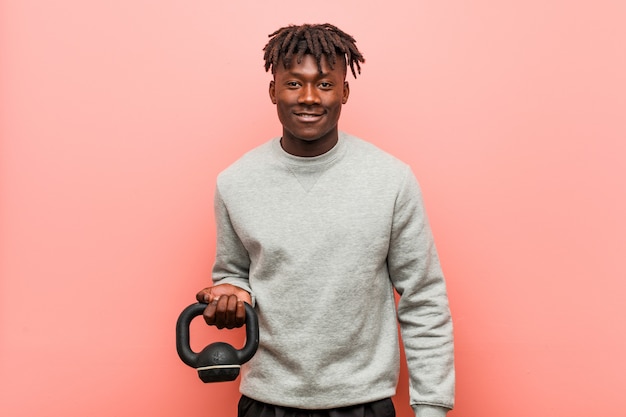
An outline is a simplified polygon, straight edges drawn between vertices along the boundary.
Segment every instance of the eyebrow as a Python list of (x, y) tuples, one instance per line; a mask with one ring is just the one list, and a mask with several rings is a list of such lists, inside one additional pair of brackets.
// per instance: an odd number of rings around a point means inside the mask
[[(289, 69), (287, 72), (292, 75), (297, 76), (303, 76), (307, 75), (307, 74), (294, 70)], [(321, 72), (317, 71), (317, 76), (321, 78), (326, 77), (328, 77), (332, 74), (329, 72)]]

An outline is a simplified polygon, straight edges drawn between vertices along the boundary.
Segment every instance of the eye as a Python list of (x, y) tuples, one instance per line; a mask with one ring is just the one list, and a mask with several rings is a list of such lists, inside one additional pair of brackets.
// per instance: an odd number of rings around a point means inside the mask
[(300, 84), (296, 81), (288, 81), (286, 84), (287, 87), (292, 88), (297, 88), (299, 85)]
[(328, 89), (332, 88), (332, 84), (329, 82), (322, 82), (318, 85), (323, 89)]

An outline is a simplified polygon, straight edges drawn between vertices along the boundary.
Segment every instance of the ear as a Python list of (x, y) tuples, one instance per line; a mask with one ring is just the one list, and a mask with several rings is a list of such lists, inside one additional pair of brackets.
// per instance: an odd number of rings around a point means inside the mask
[(350, 90), (349, 85), (350, 84), (346, 81), (344, 81), (343, 88), (342, 104), (346, 104), (348, 100)]
[(275, 84), (274, 80), (271, 80), (269, 86), (269, 95), (271, 100), (273, 104), (276, 104), (275, 88)]

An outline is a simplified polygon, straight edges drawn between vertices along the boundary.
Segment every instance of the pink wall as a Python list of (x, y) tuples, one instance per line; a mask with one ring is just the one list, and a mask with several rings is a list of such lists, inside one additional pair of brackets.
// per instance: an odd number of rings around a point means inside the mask
[[(173, 325), (180, 311), (208, 281), (214, 242), (212, 195), (215, 175), (244, 151), (281, 132), (267, 93), (268, 75), (263, 72), (261, 51), (268, 33), (287, 23), (331, 21), (356, 37), (367, 61), (344, 110), (341, 128), (369, 140), (410, 162), (420, 179), (448, 281), (457, 339), (458, 405), (451, 417), (620, 415), (626, 412), (626, 335), (625, 331), (626, 269), (623, 256), (626, 245), (626, 49), (626, 7), (622, 1), (531, 1), (415, 2), (319, 1), (315, 3), (141, 0), (5, 0), (0, 3), (0, 416), (228, 416), (235, 409), (237, 384), (204, 385), (175, 355)], [(400, 417), (409, 416), (405, 383), (396, 398)]]

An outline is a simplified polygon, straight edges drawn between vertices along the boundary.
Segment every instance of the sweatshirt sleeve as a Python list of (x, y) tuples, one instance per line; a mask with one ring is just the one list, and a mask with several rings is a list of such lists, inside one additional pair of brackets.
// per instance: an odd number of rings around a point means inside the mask
[(446, 412), (453, 407), (455, 382), (452, 321), (449, 309), (446, 287), (433, 238), (424, 208), (420, 188), (411, 170), (408, 166), (403, 186), (400, 188), (396, 201), (388, 259), (389, 272), (393, 283), (400, 296), (398, 307), (398, 318), (408, 366), (410, 402), (417, 416), (445, 416)]
[(212, 274), (212, 277), (214, 285), (227, 284), (227, 283), (243, 289), (250, 293), (254, 304), (255, 299), (249, 284), (249, 274), (250, 260), (248, 252), (239, 238), (232, 223), (226, 206), (220, 193), (218, 184), (215, 192), (214, 203), (216, 230), (217, 239), (216, 244), (216, 256)]

